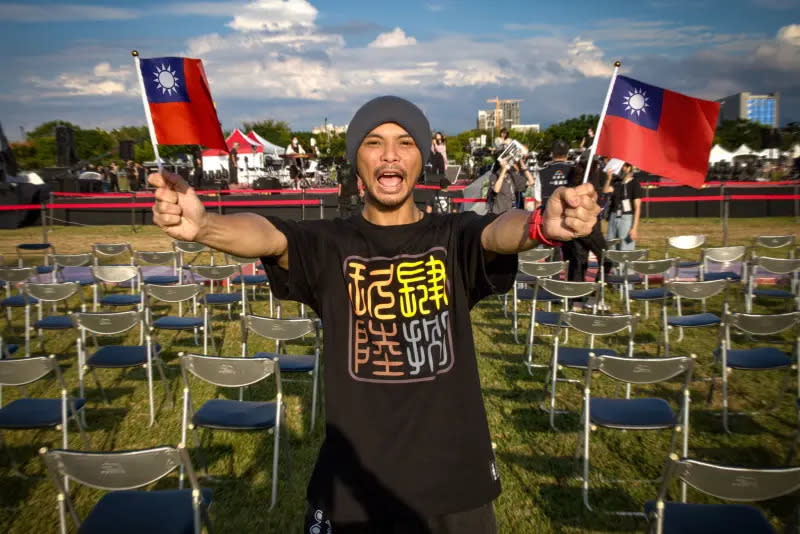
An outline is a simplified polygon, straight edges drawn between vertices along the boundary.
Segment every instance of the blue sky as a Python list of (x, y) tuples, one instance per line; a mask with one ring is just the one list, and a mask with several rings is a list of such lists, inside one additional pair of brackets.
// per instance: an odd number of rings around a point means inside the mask
[(228, 129), (247, 121), (274, 118), (288, 121), (295, 130), (308, 130), (324, 121), (345, 125), (359, 105), (375, 95), (396, 94), (413, 100), (426, 111), (433, 127), (451, 134), (474, 127), (478, 109), (490, 107), (488, 98), (521, 98), (522, 123), (548, 124), (585, 113), (599, 113), (614, 59), (623, 61), (623, 74), (697, 97), (715, 99), (741, 91), (781, 93), (780, 122), (800, 121), (800, 0), (699, 0), (685, 3), (671, 0), (540, 2), (527, 1), (501, 2), (441, 0), (392, 2), (332, 0), (255, 0), (199, 2), (141, 0), (137, 2), (26, 0), (0, 3), (0, 122), (11, 140), (47, 120), (64, 119), (86, 128), (144, 124), (144, 115), (129, 50), (137, 48), (144, 57), (186, 55), (203, 59), (223, 126)]

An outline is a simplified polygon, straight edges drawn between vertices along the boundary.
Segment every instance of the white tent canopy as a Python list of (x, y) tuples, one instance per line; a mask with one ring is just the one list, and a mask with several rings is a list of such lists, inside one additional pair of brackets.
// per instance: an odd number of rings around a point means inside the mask
[(745, 144), (743, 144), (735, 150), (732, 154), (732, 158), (733, 157), (744, 155), (749, 155), (754, 154), (753, 150)]
[(710, 152), (709, 161), (712, 164), (723, 161), (732, 162), (733, 158), (733, 154), (725, 149), (719, 145), (714, 145)]
[(254, 131), (252, 131), (247, 135), (251, 138), (255, 138), (264, 148), (264, 153), (270, 155), (280, 155), (285, 153), (285, 148), (279, 146), (272, 143), (259, 135)]

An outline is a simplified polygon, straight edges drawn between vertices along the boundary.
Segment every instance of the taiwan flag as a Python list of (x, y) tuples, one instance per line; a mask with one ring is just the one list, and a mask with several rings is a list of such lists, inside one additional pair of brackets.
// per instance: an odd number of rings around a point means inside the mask
[(705, 180), (720, 104), (715, 102), (698, 99), (622, 76), (617, 76), (610, 96), (606, 114), (597, 144), (596, 153), (624, 160), (650, 173), (665, 177), (700, 189)]
[(141, 58), (139, 64), (146, 97), (156, 138), (158, 144), (169, 145), (196, 144), (228, 151), (211, 96), (207, 80), (201, 60), (177, 57)]

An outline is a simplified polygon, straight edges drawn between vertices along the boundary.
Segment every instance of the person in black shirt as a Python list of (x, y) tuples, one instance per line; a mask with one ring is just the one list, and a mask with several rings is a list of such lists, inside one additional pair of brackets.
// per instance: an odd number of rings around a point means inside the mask
[(643, 190), (638, 180), (633, 176), (633, 166), (627, 162), (622, 165), (619, 178), (613, 178), (613, 174), (609, 170), (603, 192), (611, 195), (608, 207), (609, 218), (607, 235), (607, 239), (622, 239), (617, 250), (634, 250), (637, 237), (641, 210), (641, 199), (643, 195)]
[(179, 176), (165, 172), (149, 177), (155, 188), (154, 220), (171, 238), (198, 242), (234, 255), (261, 258), (277, 297), (306, 303), (320, 316), (323, 326), (326, 432), (308, 487), (305, 532), (463, 532), (489, 534), (497, 532), (492, 502), (500, 494), (500, 475), (494, 457), (481, 391), (469, 312), (485, 296), (510, 289), (517, 270), (517, 253), (540, 244), (589, 234), (599, 211), (591, 185), (556, 190), (543, 212), (508, 211), (501, 215), (479, 216), (472, 212), (441, 215), (424, 214), (414, 203), (413, 191), (430, 153), (430, 125), (420, 109), (403, 98), (383, 96), (362, 105), (348, 125), (345, 151), (365, 189), (364, 208), (348, 219), (293, 221), (247, 213), (220, 215), (206, 210), (192, 189)]
[(203, 161), (201, 156), (196, 156), (194, 162), (193, 183), (193, 187), (198, 188), (202, 187), (203, 177)]
[(229, 184), (238, 184), (238, 143), (235, 143), (229, 153), (228, 162), (228, 176)]
[(433, 213), (444, 214), (451, 213), (457, 213), (457, 210), (450, 197), (448, 194), (448, 189), (450, 185), (450, 181), (446, 178), (441, 178), (439, 185), (440, 189), (434, 195), (428, 203), (426, 207), (426, 213)]
[(358, 210), (360, 198), (358, 192), (357, 179), (353, 174), (351, 167), (343, 167), (338, 169), (337, 173), (338, 191), (338, 207), (340, 217), (346, 218), (349, 217)]
[(539, 170), (535, 188), (534, 195), (537, 205), (546, 205), (549, 198), (559, 187), (570, 185), (574, 168), (574, 164), (566, 159), (569, 151), (569, 145), (561, 139), (558, 139), (553, 142), (552, 149), (552, 160), (548, 162)]

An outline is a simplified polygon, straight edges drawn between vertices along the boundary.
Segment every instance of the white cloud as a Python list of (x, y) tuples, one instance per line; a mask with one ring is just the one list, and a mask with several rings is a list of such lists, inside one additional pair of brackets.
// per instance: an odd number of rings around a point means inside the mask
[(71, 73), (62, 73), (53, 78), (45, 78), (38, 76), (28, 76), (25, 81), (40, 91), (40, 96), (51, 98), (57, 98), (73, 96), (118, 96), (138, 94), (138, 88), (135, 84), (134, 72), (132, 67), (122, 66), (115, 70), (108, 62), (103, 62), (94, 66), (90, 73), (79, 72)]
[(244, 2), (190, 2), (186, 3), (171, 4), (164, 7), (163, 12), (181, 15), (193, 15), (223, 17), (230, 17), (232, 13), (236, 12), (244, 6)]
[(134, 9), (108, 7), (84, 4), (38, 4), (4, 3), (0, 5), (0, 20), (23, 22), (46, 22), (120, 20), (136, 19), (141, 15)]
[(581, 72), (584, 76), (591, 77), (597, 77), (610, 76), (613, 70), (609, 61), (605, 60), (603, 52), (595, 45), (593, 41), (576, 37), (570, 44), (567, 57), (561, 60), (560, 64), (566, 68), (570, 68)]
[(402, 47), (417, 44), (415, 37), (407, 36), (401, 28), (397, 27), (390, 32), (386, 32), (378, 35), (376, 39), (367, 46), (373, 48), (389, 48)]
[(233, 20), (226, 25), (237, 31), (246, 32), (271, 31), (285, 31), (293, 29), (311, 29), (314, 25), (314, 21), (318, 12), (307, 0), (255, 0), (235, 10)]

